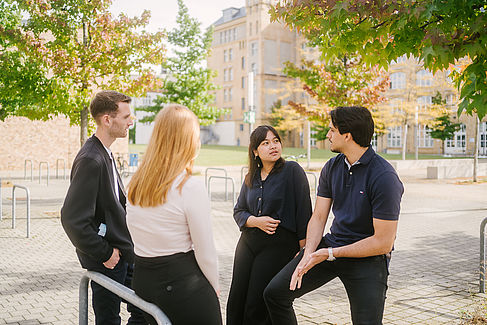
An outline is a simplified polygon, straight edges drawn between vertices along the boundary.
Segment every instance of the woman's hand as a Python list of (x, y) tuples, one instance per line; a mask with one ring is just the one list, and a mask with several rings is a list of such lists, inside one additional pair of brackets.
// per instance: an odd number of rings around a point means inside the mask
[(281, 221), (268, 216), (259, 216), (261, 217), (250, 216), (247, 220), (246, 226), (249, 227), (256, 227), (260, 229), (266, 233), (270, 235), (275, 234), (275, 232), (278, 226)]

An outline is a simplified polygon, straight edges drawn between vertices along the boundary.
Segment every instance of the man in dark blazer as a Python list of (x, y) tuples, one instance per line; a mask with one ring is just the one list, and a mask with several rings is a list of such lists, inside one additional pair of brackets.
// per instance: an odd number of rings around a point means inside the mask
[[(125, 213), (126, 195), (122, 181), (116, 169), (114, 158), (109, 148), (116, 138), (123, 138), (127, 136), (128, 128), (133, 124), (129, 105), (131, 98), (123, 94), (113, 91), (101, 91), (95, 96), (90, 105), (90, 111), (97, 124), (96, 133), (88, 139), (77, 155), (73, 163), (71, 174), (71, 182), (61, 212), (61, 220), (64, 230), (75, 247), (81, 266), (87, 270), (99, 272), (122, 284), (126, 284), (127, 270), (133, 263), (134, 254), (132, 241), (126, 225)], [(96, 325), (103, 325), (120, 324), (120, 298), (96, 283), (92, 281), (92, 299)], [(141, 311), (132, 306), (128, 306), (133, 315), (129, 320), (128, 324), (145, 324)]]

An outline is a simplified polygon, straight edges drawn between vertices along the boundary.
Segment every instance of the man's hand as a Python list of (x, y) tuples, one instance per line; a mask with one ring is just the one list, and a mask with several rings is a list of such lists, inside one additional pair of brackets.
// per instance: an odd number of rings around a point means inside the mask
[(114, 268), (118, 263), (120, 259), (120, 253), (119, 249), (115, 248), (113, 248), (113, 252), (110, 258), (111, 259), (109, 259), (103, 263), (104, 266), (109, 269), (114, 269)]
[(260, 229), (270, 235), (275, 234), (275, 232), (278, 226), (281, 221), (268, 216), (265, 216), (257, 217), (252, 216), (248, 218), (247, 223), (247, 227), (256, 227)]
[(328, 258), (328, 248), (323, 248), (318, 250), (311, 254), (305, 255), (303, 257), (293, 273), (290, 283), (290, 290), (293, 290), (301, 288), (302, 277), (313, 267), (318, 264), (324, 261)]

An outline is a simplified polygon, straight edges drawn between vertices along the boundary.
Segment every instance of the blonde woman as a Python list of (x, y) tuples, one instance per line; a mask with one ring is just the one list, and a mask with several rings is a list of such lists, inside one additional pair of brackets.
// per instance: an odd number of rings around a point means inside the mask
[[(210, 208), (204, 184), (192, 176), (192, 165), (200, 147), (199, 124), (195, 114), (182, 105), (170, 104), (158, 113), (151, 138), (142, 164), (134, 175), (129, 185), (127, 211), (127, 224), (134, 243), (135, 261), (133, 288), (140, 297), (159, 306), (166, 314), (174, 325), (183, 324), (221, 324), (221, 315), (217, 293), (219, 293), (216, 249), (214, 245), (210, 217)], [(147, 316), (148, 320), (155, 324), (154, 320)]]

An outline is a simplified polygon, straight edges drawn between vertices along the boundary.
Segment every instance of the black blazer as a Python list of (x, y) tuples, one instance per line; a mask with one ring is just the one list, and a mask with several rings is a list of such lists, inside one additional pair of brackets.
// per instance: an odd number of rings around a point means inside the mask
[[(107, 261), (111, 256), (114, 248), (119, 248), (122, 257), (126, 262), (133, 263), (134, 254), (132, 241), (126, 223), (126, 214), (125, 210), (126, 196), (121, 179), (117, 171), (120, 199), (118, 199), (114, 190), (114, 180), (111, 160), (106, 150), (101, 142), (95, 135), (88, 139), (75, 158), (71, 172), (71, 182), (61, 212), (61, 220), (64, 230), (75, 247), (81, 263), (82, 267), (86, 268)], [(106, 233), (104, 237), (98, 235), (100, 223), (106, 224)]]

